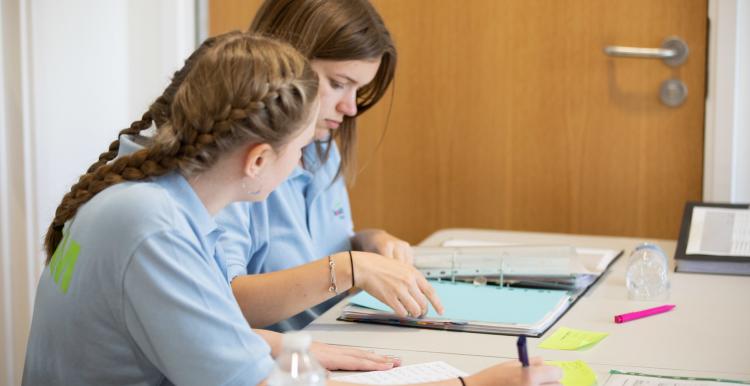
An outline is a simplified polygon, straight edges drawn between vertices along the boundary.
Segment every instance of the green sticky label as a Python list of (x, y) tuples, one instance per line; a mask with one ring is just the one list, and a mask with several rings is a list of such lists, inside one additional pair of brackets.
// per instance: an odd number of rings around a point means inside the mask
[(51, 275), (56, 282), (57, 279), (55, 278), (58, 271), (59, 264), (61, 260), (61, 256), (66, 245), (69, 233), (65, 230), (63, 234), (63, 238), (58, 245), (53, 255), (49, 265)]
[(80, 245), (74, 240), (70, 239), (69, 230), (65, 230), (63, 239), (58, 245), (53, 255), (49, 265), (51, 275), (54, 281), (59, 287), (62, 293), (66, 294), (69, 287), (80, 250)]
[(606, 333), (572, 329), (565, 327), (559, 327), (553, 334), (549, 336), (541, 343), (536, 347), (545, 349), (568, 350), (573, 350), (586, 349), (590, 348), (609, 335)]

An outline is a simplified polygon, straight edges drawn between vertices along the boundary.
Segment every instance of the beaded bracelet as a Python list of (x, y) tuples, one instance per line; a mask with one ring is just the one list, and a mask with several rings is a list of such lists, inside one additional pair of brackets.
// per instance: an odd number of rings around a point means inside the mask
[(336, 281), (335, 270), (335, 262), (330, 254), (328, 257), (328, 263), (330, 274), (330, 278), (331, 284), (329, 288), (328, 289), (329, 292), (333, 292), (334, 294), (338, 295), (338, 289)]

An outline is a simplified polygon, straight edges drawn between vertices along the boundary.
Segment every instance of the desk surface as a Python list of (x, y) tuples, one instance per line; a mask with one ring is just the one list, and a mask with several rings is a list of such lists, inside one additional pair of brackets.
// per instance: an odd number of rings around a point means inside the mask
[[(670, 277), (672, 288), (668, 302), (678, 306), (668, 313), (623, 324), (615, 324), (612, 319), (615, 314), (652, 307), (658, 303), (629, 301), (625, 284), (626, 257), (620, 258), (600, 281), (540, 339), (529, 339), (530, 356), (543, 356), (546, 360), (584, 360), (602, 376), (612, 369), (669, 374), (699, 375), (750, 380), (750, 277), (705, 275), (672, 273)], [(479, 368), (463, 366), (464, 358), (460, 362), (446, 361), (466, 371), (476, 371), (502, 358), (515, 358), (515, 337), (506, 336), (421, 329), (336, 321), (346, 302), (342, 302), (306, 328), (316, 340), (336, 344), (419, 354), (419, 362), (437, 360), (441, 356), (489, 358), (488, 363), (466, 359), (466, 363), (483, 363)], [(624, 257), (640, 242), (649, 241), (659, 243), (668, 255), (673, 255), (676, 242), (662, 240), (499, 231), (449, 229), (432, 234), (420, 245), (435, 246), (449, 239), (465, 239), (527, 244), (565, 244), (580, 247), (598, 247), (625, 250)], [(609, 333), (608, 337), (591, 349), (583, 351), (540, 350), (537, 345), (560, 326)]]
[[(401, 358), (403, 365), (415, 364), (436, 361), (442, 361), (471, 374), (504, 361), (517, 359), (515, 357), (509, 358), (472, 355), (427, 352), (406, 350), (386, 349), (372, 349), (372, 351), (384, 355), (393, 355)], [(588, 362), (588, 364), (597, 375), (598, 379), (598, 384), (604, 384), (608, 376), (611, 369), (615, 368), (620, 371), (672, 376), (705, 377), (706, 373), (705, 371), (646, 368), (647, 367), (629, 366), (617, 366), (605, 365)], [(734, 373), (715, 373), (711, 375), (714, 377), (728, 379), (742, 379), (742, 374)], [(346, 374), (346, 372), (336, 372), (336, 374)]]

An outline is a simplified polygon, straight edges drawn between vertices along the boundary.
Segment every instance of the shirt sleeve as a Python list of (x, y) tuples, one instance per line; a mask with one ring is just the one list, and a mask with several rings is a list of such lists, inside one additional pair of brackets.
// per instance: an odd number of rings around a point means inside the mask
[(268, 237), (262, 233), (267, 232), (267, 228), (262, 226), (267, 220), (267, 211), (263, 203), (234, 203), (222, 210), (216, 218), (217, 223), (223, 228), (224, 232), (219, 241), (223, 247), (227, 270), (227, 277), (230, 282), (237, 276), (258, 273), (261, 264), (267, 251)]
[(253, 248), (246, 266), (246, 270), (248, 274), (256, 274), (261, 273), (263, 264), (269, 256), (270, 233), (270, 217), (267, 199), (260, 202), (254, 202), (249, 204), (248, 216), (250, 232), (253, 242)]
[(183, 385), (256, 385), (268, 376), (273, 366), (269, 347), (263, 339), (253, 332), (242, 315), (229, 287), (212, 257), (206, 257), (189, 242), (174, 232), (162, 232), (148, 238), (139, 245), (124, 272), (123, 285), (123, 316), (127, 330), (142, 354), (173, 383)]

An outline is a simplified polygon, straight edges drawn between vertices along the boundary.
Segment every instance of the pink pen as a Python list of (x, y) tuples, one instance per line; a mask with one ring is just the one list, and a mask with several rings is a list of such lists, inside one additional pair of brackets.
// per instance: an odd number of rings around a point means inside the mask
[(641, 318), (649, 316), (666, 312), (671, 310), (677, 306), (674, 305), (665, 305), (661, 306), (648, 309), (620, 315), (616, 315), (614, 318), (615, 323), (622, 323)]

